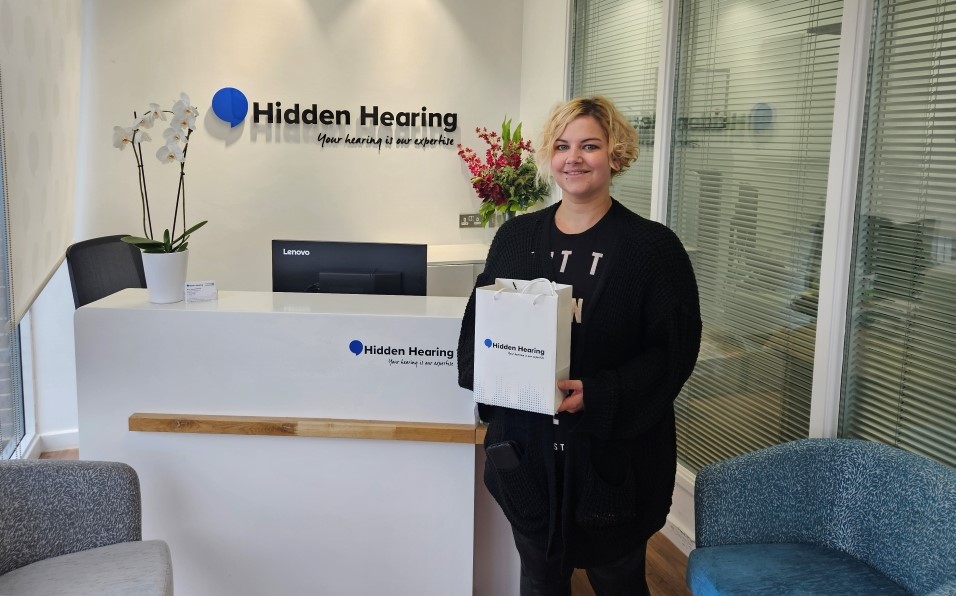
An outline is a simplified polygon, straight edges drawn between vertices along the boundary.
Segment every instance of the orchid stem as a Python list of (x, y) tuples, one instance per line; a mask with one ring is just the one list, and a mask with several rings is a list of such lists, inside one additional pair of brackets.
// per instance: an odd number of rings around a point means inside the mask
[(182, 203), (183, 221), (183, 226), (184, 232), (187, 228), (186, 221), (185, 194), (184, 174), (185, 164), (185, 160), (188, 149), (189, 138), (192, 131), (188, 129), (183, 150), (183, 160), (180, 164), (180, 171), (179, 184), (177, 190), (177, 195), (174, 212), (174, 219), (171, 237), (175, 238), (175, 232), (181, 200)]
[[(138, 131), (134, 131), (131, 144), (137, 164), (143, 214), (143, 224), (144, 236), (152, 240), (153, 238), (150, 209), (149, 209), (147, 185), (145, 178), (145, 171), (142, 154), (141, 142), (136, 140), (136, 135)], [(138, 118), (136, 111), (134, 111), (134, 119)]]

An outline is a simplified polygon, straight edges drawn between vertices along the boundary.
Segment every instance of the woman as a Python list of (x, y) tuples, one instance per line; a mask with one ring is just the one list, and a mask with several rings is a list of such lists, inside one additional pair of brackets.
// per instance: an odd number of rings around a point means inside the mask
[[(539, 173), (554, 179), (562, 191), (562, 200), (551, 207), (507, 221), (495, 235), (478, 286), (492, 283), (496, 277), (528, 280), (543, 277), (572, 286), (575, 305), (572, 331), (570, 379), (557, 384), (568, 393), (555, 417), (479, 404), (480, 417), (489, 423), (484, 447), (512, 440), (520, 450), (518, 467), (500, 470), (486, 460), (483, 481), (511, 523), (521, 562), (521, 594), (570, 594), (570, 578), (574, 568), (584, 568), (597, 594), (648, 594), (644, 570), (646, 540), (664, 525), (670, 506), (676, 469), (676, 446), (673, 402), (695, 365), (700, 343), (701, 324), (697, 288), (690, 261), (679, 239), (668, 228), (634, 214), (611, 197), (609, 184), (637, 158), (637, 132), (608, 99), (598, 97), (573, 100), (554, 108), (545, 126), (541, 148), (536, 155)], [(459, 384), (473, 390), (474, 291), (465, 311), (459, 343)]]

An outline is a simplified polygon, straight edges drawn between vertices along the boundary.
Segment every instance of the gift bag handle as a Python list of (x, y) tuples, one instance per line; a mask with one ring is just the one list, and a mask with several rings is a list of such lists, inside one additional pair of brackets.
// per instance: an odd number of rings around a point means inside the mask
[(518, 292), (523, 294), (527, 292), (534, 284), (545, 283), (550, 292), (549, 296), (556, 296), (556, 291), (554, 282), (542, 277), (543, 278), (538, 278), (528, 281)]
[[(526, 294), (531, 286), (541, 283), (547, 284), (546, 285), (550, 291), (549, 296), (557, 296), (556, 292), (555, 283), (543, 277), (528, 281), (524, 286), (520, 288), (512, 281), (515, 290), (516, 290), (521, 294)], [(496, 299), (507, 288), (502, 288), (495, 292), (493, 298)], [(545, 294), (537, 294), (532, 300), (532, 305), (535, 305), (538, 299)]]

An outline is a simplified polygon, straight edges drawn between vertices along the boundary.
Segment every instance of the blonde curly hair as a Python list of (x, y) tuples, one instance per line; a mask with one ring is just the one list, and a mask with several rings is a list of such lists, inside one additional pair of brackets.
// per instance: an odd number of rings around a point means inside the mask
[(577, 98), (555, 106), (552, 110), (544, 126), (541, 142), (535, 156), (539, 179), (546, 183), (550, 183), (552, 178), (550, 163), (555, 151), (555, 143), (570, 122), (581, 116), (593, 117), (607, 136), (609, 158), (612, 165), (612, 178), (622, 174), (637, 159), (639, 151), (637, 130), (610, 100), (602, 96), (593, 97)]

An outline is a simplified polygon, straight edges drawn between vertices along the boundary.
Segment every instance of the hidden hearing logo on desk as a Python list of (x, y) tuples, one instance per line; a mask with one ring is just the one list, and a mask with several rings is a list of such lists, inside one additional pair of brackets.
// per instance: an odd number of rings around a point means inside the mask
[(398, 347), (390, 345), (366, 345), (357, 338), (348, 343), (348, 351), (355, 356), (365, 355), (374, 356), (386, 356), (388, 365), (429, 366), (454, 366), (455, 350), (437, 347), (431, 348), (423, 348), (418, 346)]

